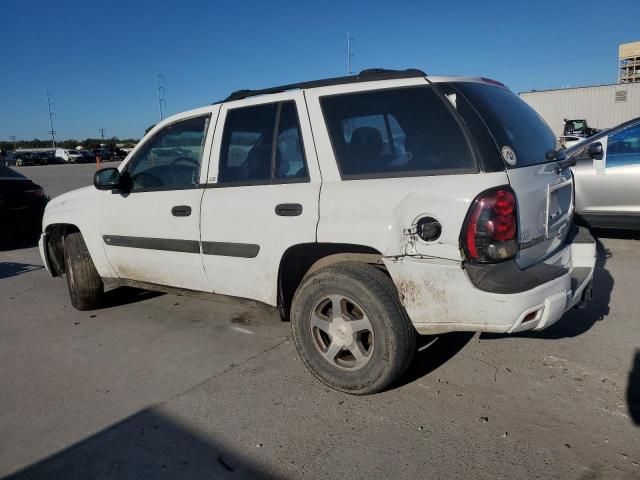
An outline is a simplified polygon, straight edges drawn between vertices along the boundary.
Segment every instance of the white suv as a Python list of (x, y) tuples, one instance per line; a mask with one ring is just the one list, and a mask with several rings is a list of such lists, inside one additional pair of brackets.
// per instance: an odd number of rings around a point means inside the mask
[(222, 102), (167, 118), (154, 127), (118, 167), (97, 171), (93, 185), (52, 199), (45, 212), (40, 250), (49, 272), (55, 276), (65, 273), (73, 305), (80, 310), (97, 308), (106, 286), (131, 285), (155, 289), (180, 289), (249, 298), (277, 307), (291, 323), (296, 347), (309, 369), (322, 381), (336, 389), (358, 394), (377, 392), (401, 376), (414, 354), (416, 335), (456, 331), (509, 332), (545, 328), (589, 296), (596, 254), (594, 241), (587, 231), (573, 227), (573, 182), (568, 162), (559, 154), (553, 132), (531, 108), (500, 83), (488, 79), (428, 76), (420, 71), (367, 70), (358, 75), (282, 86), (258, 91), (237, 91)]

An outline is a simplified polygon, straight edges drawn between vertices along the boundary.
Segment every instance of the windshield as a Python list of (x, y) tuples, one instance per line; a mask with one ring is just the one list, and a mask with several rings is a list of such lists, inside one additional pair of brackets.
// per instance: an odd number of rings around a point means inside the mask
[(503, 147), (510, 147), (515, 153), (515, 165), (505, 163), (509, 169), (544, 163), (549, 161), (546, 156), (547, 152), (558, 149), (557, 141), (552, 131), (540, 115), (523, 100), (512, 92), (504, 88), (480, 83), (468, 82), (454, 83), (454, 87), (466, 97), (478, 111), (489, 129), (500, 150), (504, 152)]

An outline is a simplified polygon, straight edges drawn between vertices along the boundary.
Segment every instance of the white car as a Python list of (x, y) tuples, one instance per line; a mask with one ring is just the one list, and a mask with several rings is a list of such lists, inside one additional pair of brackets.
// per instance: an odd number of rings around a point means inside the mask
[(255, 91), (238, 91), (223, 101), (167, 118), (153, 128), (119, 167), (97, 171), (93, 185), (61, 195), (47, 205), (39, 249), (49, 272), (55, 276), (65, 273), (73, 306), (82, 310), (97, 308), (106, 286), (131, 285), (155, 289), (180, 289), (249, 298), (278, 308), (291, 321), (294, 341), (304, 362), (319, 379), (335, 389), (357, 394), (378, 392), (401, 376), (414, 355), (416, 333), (435, 334), (452, 331), (513, 332), (544, 329), (589, 296), (596, 254), (593, 237), (573, 225), (573, 180), (567, 162), (553, 160), (557, 141), (549, 128), (531, 108), (502, 84), (486, 79), (429, 76), (418, 70), (369, 70), (354, 76), (315, 81)]
[(82, 162), (84, 158), (81, 152), (77, 150), (71, 149), (67, 149), (57, 148), (55, 151), (55, 157), (60, 161), (67, 163), (77, 163)]

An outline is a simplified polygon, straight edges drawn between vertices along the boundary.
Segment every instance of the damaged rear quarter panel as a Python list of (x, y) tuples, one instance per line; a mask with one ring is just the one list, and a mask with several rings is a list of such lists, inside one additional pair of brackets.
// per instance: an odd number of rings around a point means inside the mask
[[(413, 177), (352, 180), (328, 180), (323, 183), (320, 205), (320, 221), (318, 227), (318, 242), (337, 242), (370, 246), (388, 256), (416, 255), (442, 258), (460, 261), (459, 237), (463, 222), (471, 202), (481, 192), (492, 187), (508, 183), (505, 172), (456, 175), (440, 175)], [(409, 229), (423, 216), (435, 217), (442, 224), (442, 234), (436, 241), (427, 243), (415, 236), (408, 235), (404, 232)]]

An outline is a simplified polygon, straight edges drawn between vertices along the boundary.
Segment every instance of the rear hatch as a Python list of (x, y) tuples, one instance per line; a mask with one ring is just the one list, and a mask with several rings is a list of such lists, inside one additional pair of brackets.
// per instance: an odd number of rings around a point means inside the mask
[(486, 126), (497, 147), (496, 152), (501, 158), (511, 186), (516, 194), (518, 209), (518, 238), (519, 248), (516, 262), (523, 268), (539, 262), (553, 254), (563, 243), (571, 227), (573, 212), (573, 179), (571, 171), (563, 161), (563, 155), (550, 155), (559, 147), (552, 131), (543, 119), (519, 97), (504, 87), (487, 83), (473, 82), (458, 82), (453, 85), (474, 107)]

